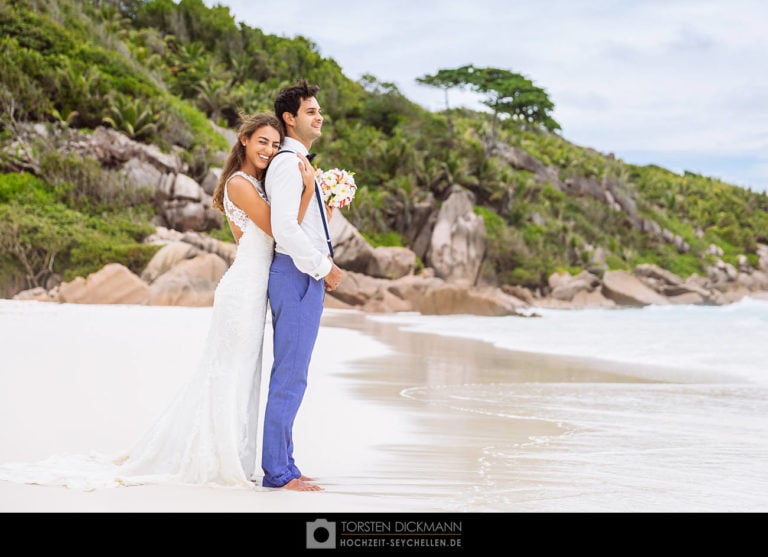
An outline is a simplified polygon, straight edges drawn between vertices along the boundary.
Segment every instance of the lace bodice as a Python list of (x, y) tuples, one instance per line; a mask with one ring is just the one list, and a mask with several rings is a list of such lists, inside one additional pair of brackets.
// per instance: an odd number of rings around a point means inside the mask
[(247, 179), (253, 185), (257, 192), (268, 205), (269, 203), (260, 181), (242, 171), (237, 171), (228, 179), (224, 189), (223, 204), (225, 209), (225, 213), (229, 220), (239, 228), (244, 231), (250, 219), (245, 211), (236, 206), (229, 198), (227, 188), (230, 180), (236, 176), (241, 176)]

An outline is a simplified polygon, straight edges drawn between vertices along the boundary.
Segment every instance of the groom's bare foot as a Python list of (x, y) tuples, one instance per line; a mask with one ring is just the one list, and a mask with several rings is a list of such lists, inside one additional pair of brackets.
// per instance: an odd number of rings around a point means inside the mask
[(291, 490), (298, 491), (322, 491), (321, 487), (310, 483), (300, 478), (295, 478), (290, 481), (281, 487), (281, 489)]
[[(314, 482), (315, 480), (302, 474), (298, 479), (302, 482)], [(255, 484), (260, 485), (261, 482), (260, 479), (251, 479), (250, 481)], [(319, 489), (322, 490), (322, 488)], [(281, 486), (284, 487), (286, 486)]]

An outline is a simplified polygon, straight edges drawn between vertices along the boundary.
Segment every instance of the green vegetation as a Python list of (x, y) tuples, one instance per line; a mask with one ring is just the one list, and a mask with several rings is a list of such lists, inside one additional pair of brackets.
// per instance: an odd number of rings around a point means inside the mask
[[(558, 134), (559, 125), (550, 117), (554, 107), (546, 92), (518, 73), (498, 68), (439, 69), (419, 81), (446, 90), (461, 86), (483, 94), (490, 113), (446, 106), (441, 113), (430, 113), (407, 99), (395, 86), (367, 74), (358, 83), (345, 77), (334, 60), (322, 57), (310, 39), (276, 37), (235, 21), (227, 7), (207, 8), (201, 0), (16, 0), (0, 3), (0, 285), (22, 278), (29, 286), (44, 284), (52, 275), (73, 278), (115, 260), (139, 272), (156, 248), (141, 244), (156, 210), (152, 193), (130, 189), (115, 171), (59, 152), (43, 140), (30, 144), (14, 143), (22, 124), (35, 122), (84, 130), (108, 125), (135, 139), (181, 154), (191, 176), (199, 181), (230, 147), (210, 123), (233, 128), (240, 112), (270, 111), (276, 91), (302, 77), (321, 86), (319, 98), (327, 121), (317, 147), (319, 166), (353, 169), (359, 187), (356, 201), (344, 214), (373, 245), (415, 246), (427, 214), (439, 207), (455, 186), (470, 191), (488, 232), (488, 248), (482, 271), (483, 277), (502, 283), (541, 287), (553, 271), (631, 269), (639, 263), (655, 263), (683, 276), (703, 272), (715, 259), (708, 253), (711, 243), (723, 250), (723, 259), (734, 264), (742, 253), (755, 264), (757, 244), (768, 242), (768, 196), (695, 174), (678, 175), (655, 166), (638, 167), (571, 143)], [(532, 166), (513, 165), (503, 152), (513, 148), (532, 157)], [(226, 226), (212, 235), (231, 241)], [(609, 190), (613, 204), (599, 197)]]
[(144, 205), (121, 210), (107, 210), (102, 206), (96, 207), (88, 202), (81, 204), (82, 198), (72, 194), (78, 189), (66, 181), (55, 187), (27, 173), (0, 174), (0, 252), (2, 256), (4, 280), (22, 276), (28, 287), (43, 286), (58, 271), (64, 280), (70, 280), (76, 276), (84, 276), (111, 262), (121, 263), (139, 274), (157, 250), (158, 246), (141, 244), (141, 240), (154, 230), (147, 222), (151, 214), (151, 207)]
[(364, 239), (374, 247), (384, 246), (385, 247), (403, 247), (404, 245), (403, 238), (397, 232), (391, 231), (379, 233), (364, 234)]

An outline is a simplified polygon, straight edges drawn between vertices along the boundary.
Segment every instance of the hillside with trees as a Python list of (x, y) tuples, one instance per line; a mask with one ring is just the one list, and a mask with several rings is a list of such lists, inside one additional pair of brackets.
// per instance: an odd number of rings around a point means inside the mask
[[(352, 169), (359, 187), (356, 201), (344, 215), (373, 246), (409, 246), (426, 265), (427, 252), (418, 239), (427, 215), (434, 213), (457, 187), (470, 192), (486, 230), (486, 249), (477, 282), (547, 291), (552, 273), (589, 271), (596, 274), (653, 263), (682, 277), (707, 276), (716, 264), (742, 269), (760, 269), (760, 246), (768, 243), (768, 195), (693, 173), (678, 174), (659, 167), (629, 165), (613, 155), (568, 142), (552, 115), (555, 108), (544, 89), (509, 69), (465, 67), (436, 70), (418, 80), (426, 86), (469, 89), (484, 95), (489, 113), (448, 106), (440, 112), (428, 111), (406, 98), (395, 85), (369, 75), (357, 82), (346, 77), (334, 60), (322, 57), (311, 39), (277, 37), (235, 20), (227, 7), (206, 7), (201, 0), (8, 0), (0, 4), (0, 290), (3, 296), (88, 274), (113, 261), (140, 273), (158, 248), (143, 241), (159, 225), (175, 227), (162, 212), (156, 191), (128, 182), (119, 160), (86, 156), (69, 146), (87, 141), (103, 127), (179, 159), (187, 175), (200, 183), (223, 159), (230, 146), (217, 129), (235, 129), (240, 112), (270, 111), (275, 93), (301, 77), (318, 84), (326, 122), (317, 145), (319, 166)], [(231, 240), (227, 226), (209, 218), (198, 229), (216, 238)]]

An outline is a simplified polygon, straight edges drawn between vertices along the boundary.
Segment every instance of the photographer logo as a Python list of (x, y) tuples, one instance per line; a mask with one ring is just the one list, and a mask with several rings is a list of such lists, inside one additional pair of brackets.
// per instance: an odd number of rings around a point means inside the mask
[(336, 549), (336, 523), (327, 521), (326, 519), (318, 519), (306, 523), (306, 549)]

